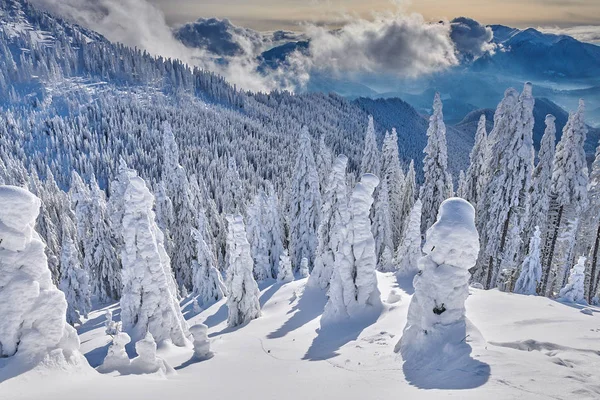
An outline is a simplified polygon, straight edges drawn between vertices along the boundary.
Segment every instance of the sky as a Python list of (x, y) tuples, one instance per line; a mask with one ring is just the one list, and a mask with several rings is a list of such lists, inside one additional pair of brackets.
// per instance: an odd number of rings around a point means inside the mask
[(487, 24), (498, 23), (518, 27), (555, 27), (564, 28), (576, 26), (587, 26), (600, 25), (600, 0), (414, 0), (410, 1), (406, 0), (150, 0), (163, 11), (169, 24), (176, 25), (192, 21), (200, 17), (212, 17), (227, 18), (236, 24), (259, 30), (293, 29), (303, 22), (334, 25), (340, 24), (346, 14), (367, 18), (374, 12), (382, 12), (396, 10), (399, 6), (408, 12), (418, 12), (428, 20), (451, 19), (457, 16), (465, 15)]

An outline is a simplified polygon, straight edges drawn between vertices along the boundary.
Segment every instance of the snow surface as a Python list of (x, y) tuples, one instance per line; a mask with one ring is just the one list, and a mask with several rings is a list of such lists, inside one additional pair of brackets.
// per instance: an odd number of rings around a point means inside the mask
[[(184, 312), (190, 325), (205, 323), (208, 327), (214, 358), (198, 362), (193, 356), (193, 348), (160, 347), (157, 354), (175, 368), (176, 374), (165, 377), (156, 374), (119, 376), (98, 374), (75, 376), (52, 371), (34, 371), (0, 384), (0, 399), (80, 400), (84, 392), (86, 400), (123, 399), (190, 399), (194, 398), (245, 399), (433, 399), (444, 398), (467, 399), (590, 399), (600, 397), (600, 357), (597, 345), (600, 339), (600, 309), (591, 307), (593, 316), (582, 314), (576, 306), (568, 306), (546, 298), (472, 289), (466, 304), (467, 317), (470, 321), (468, 342), (473, 349), (470, 357), (489, 366), (490, 376), (474, 376), (468, 365), (444, 373), (444, 379), (430, 385), (417, 371), (405, 373), (402, 361), (393, 350), (404, 328), (412, 291), (410, 280), (396, 281), (395, 275), (378, 273), (379, 289), (385, 301), (393, 289), (401, 295), (401, 300), (393, 304), (384, 303), (383, 311), (371, 321), (354, 323), (323, 334), (319, 333), (319, 317), (326, 301), (323, 292), (310, 288), (305, 292), (306, 278), (282, 285), (275, 283), (261, 287), (262, 316), (239, 329), (228, 329), (226, 299), (222, 300), (196, 315), (190, 312), (191, 303), (184, 303)], [(79, 330), (83, 351), (93, 367), (100, 365), (111, 340), (104, 332), (105, 308), (93, 311), (89, 319)], [(117, 319), (119, 311), (115, 304), (112, 308)], [(473, 335), (473, 326), (481, 333)], [(452, 383), (456, 389), (446, 389)]]

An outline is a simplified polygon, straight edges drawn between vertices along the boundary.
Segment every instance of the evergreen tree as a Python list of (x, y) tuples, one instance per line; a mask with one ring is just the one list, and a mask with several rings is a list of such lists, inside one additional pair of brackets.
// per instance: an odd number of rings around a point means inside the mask
[(181, 312), (177, 298), (177, 290), (170, 266), (170, 260), (164, 248), (164, 237), (156, 223), (153, 208), (154, 198), (143, 181), (134, 170), (129, 169), (122, 162), (117, 179), (113, 184), (116, 197), (122, 201), (120, 208), (122, 212), (118, 215), (123, 243), (121, 251), (123, 292), (120, 301), (123, 330), (129, 334), (134, 343), (144, 338), (147, 333), (152, 333), (158, 342), (169, 340), (178, 346), (185, 346), (189, 335), (187, 324)]
[(365, 137), (363, 153), (360, 170), (360, 174), (370, 173), (380, 177), (381, 165), (381, 159), (378, 148), (375, 133), (373, 117), (369, 115), (368, 125)]
[[(294, 277), (291, 265), (291, 262), (287, 253), (288, 252), (284, 250), (280, 257), (280, 268), (278, 272), (277, 279), (280, 282), (286, 283), (294, 280)], [(307, 259), (303, 258), (303, 261)]]
[(81, 324), (81, 317), (87, 318), (88, 313), (91, 309), (91, 297), (88, 273), (81, 268), (76, 247), (72, 240), (67, 235), (62, 245), (61, 262), (62, 271), (61, 274), (61, 279), (59, 287), (64, 294), (68, 305), (66, 314), (67, 322), (72, 325)]
[(468, 191), (467, 188), (467, 179), (464, 171), (460, 169), (459, 175), (459, 179), (458, 186), (456, 194), (456, 197), (459, 197), (465, 199), (467, 196)]
[(329, 148), (325, 142), (325, 136), (321, 134), (319, 144), (319, 151), (316, 156), (316, 167), (319, 174), (321, 195), (323, 196), (326, 189), (327, 182), (333, 163), (333, 156)]
[(228, 257), (227, 280), (228, 296), (227, 300), (228, 310), (228, 326), (233, 327), (246, 323), (261, 316), (259, 297), (260, 293), (256, 282), (253, 276), (253, 262), (251, 254), (250, 246), (247, 240), (245, 228), (242, 215), (227, 215), (228, 227), (227, 243), (228, 245)]
[(405, 177), (400, 164), (397, 131), (393, 128), (391, 134), (386, 133), (382, 149), (382, 175), (387, 185), (389, 196), (389, 205), (391, 220), (393, 249), (397, 247), (401, 239), (403, 223), (404, 223), (402, 211), (403, 207), (405, 183)]
[(391, 265), (382, 258), (385, 251), (387, 251), (388, 255), (392, 253), (394, 247), (389, 202), (387, 182), (384, 179), (379, 189), (377, 198), (374, 205), (374, 217), (372, 225), (372, 229), (376, 247), (377, 266), (380, 271), (386, 271)]
[(290, 193), (289, 215), (290, 235), (290, 256), (295, 269), (299, 268), (302, 258), (306, 257), (311, 267), (314, 263), (315, 254), (318, 243), (317, 232), (320, 221), (321, 196), (319, 190), (319, 181), (307, 127), (301, 131), (299, 144)]
[(341, 232), (347, 219), (348, 208), (347, 204), (348, 198), (345, 175), (348, 160), (346, 156), (340, 154), (334, 162), (323, 197), (323, 203), (321, 211), (322, 217), (318, 232), (318, 244), (313, 271), (310, 276), (308, 283), (309, 286), (318, 287), (322, 289), (328, 289), (335, 263), (335, 258), (338, 248)]
[(519, 264), (520, 234), (523, 230), (526, 216), (529, 209), (529, 194), (534, 153), (532, 136), (534, 119), (533, 114), (534, 100), (532, 94), (532, 86), (527, 82), (520, 97), (514, 89), (507, 90), (495, 113), (494, 120), (494, 127), (488, 138), (490, 145), (488, 169), (489, 179), (478, 206), (478, 222), (481, 235), (481, 251), (474, 279), (483, 284), (486, 289), (495, 287), (498, 274), (503, 269), (515, 270)]
[(517, 293), (527, 295), (536, 295), (538, 285), (540, 284), (542, 272), (541, 257), (541, 232), (538, 226), (536, 226), (530, 241), (528, 254), (521, 265), (520, 274), (515, 286), (514, 292)]
[(486, 130), (486, 119), (485, 114), (482, 114), (479, 120), (475, 137), (475, 142), (470, 154), (470, 164), (466, 174), (466, 186), (463, 198), (476, 206), (480, 200), (485, 186), (488, 172), (487, 169), (487, 161), (489, 156), (488, 151), (488, 138)]
[(598, 261), (600, 249), (600, 213), (597, 211), (600, 210), (600, 144), (596, 150), (595, 158), (593, 163), (588, 186), (588, 205), (582, 216), (582, 222), (580, 232), (578, 237), (579, 249), (578, 253), (589, 253), (586, 278), (585, 286), (586, 298), (590, 304), (599, 287), (598, 282), (600, 275), (598, 272)]
[(447, 155), (446, 128), (443, 120), (442, 103), (439, 93), (436, 93), (433, 105), (433, 114), (430, 118), (429, 127), (427, 132), (428, 140), (427, 145), (423, 151), (426, 155), (423, 162), (424, 166), (424, 175), (425, 179), (420, 191), (420, 198), (423, 204), (422, 215), (421, 231), (426, 231), (435, 221), (439, 207), (443, 201), (452, 195), (453, 189), (452, 179), (447, 169)]
[(412, 210), (415, 203), (415, 199), (418, 195), (416, 183), (416, 175), (414, 165), (414, 160), (411, 160), (408, 171), (405, 178), (404, 183), (402, 197), (402, 205), (401, 216), (402, 223), (401, 238), (403, 238), (408, 224), (410, 214)]
[(396, 253), (396, 259), (398, 274), (402, 276), (408, 276), (417, 272), (418, 272), (418, 261), (422, 255), (421, 245), (422, 241), (420, 228), (421, 220), (421, 201), (417, 200), (414, 205), (408, 220), (407, 228), (403, 240)]
[(554, 159), (550, 190), (551, 195), (548, 231), (544, 252), (546, 268), (541, 289), (541, 294), (551, 294), (560, 290), (566, 280), (567, 266), (570, 263), (575, 242), (575, 236), (578, 228), (580, 215), (587, 205), (588, 171), (584, 148), (587, 130), (584, 120), (584, 104), (581, 100), (577, 112), (571, 114), (564, 128), (561, 140), (557, 146)]
[(335, 264), (328, 293), (328, 301), (321, 319), (321, 325), (324, 325), (358, 315), (368, 307), (377, 307), (381, 305), (380, 293), (377, 286), (375, 243), (371, 230), (371, 225), (369, 217), (371, 207), (373, 203), (373, 193), (380, 180), (375, 175), (365, 174), (353, 190), (350, 200), (348, 217), (340, 233), (340, 240), (335, 258)]
[(559, 298), (565, 301), (573, 303), (579, 303), (586, 304), (584, 295), (585, 267), (585, 257), (581, 256), (575, 266), (571, 269), (567, 284), (559, 291)]

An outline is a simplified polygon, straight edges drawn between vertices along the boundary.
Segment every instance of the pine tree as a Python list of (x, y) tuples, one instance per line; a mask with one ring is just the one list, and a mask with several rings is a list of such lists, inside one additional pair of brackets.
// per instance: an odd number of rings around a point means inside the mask
[(233, 156), (229, 156), (228, 159), (227, 169), (222, 183), (223, 191), (221, 206), (221, 213), (227, 214), (236, 213), (241, 213), (245, 212), (246, 205), (244, 200), (242, 184), (235, 159)]
[(378, 148), (375, 133), (373, 117), (369, 115), (368, 125), (365, 137), (364, 147), (360, 170), (360, 174), (370, 173), (380, 177), (381, 165), (381, 159)]
[(404, 238), (406, 228), (407, 228), (409, 217), (415, 203), (415, 197), (418, 197), (417, 191), (416, 180), (416, 175), (414, 167), (414, 160), (411, 160), (408, 171), (405, 178), (404, 183), (402, 197), (402, 201), (401, 220), (402, 222), (401, 239)]
[(316, 167), (319, 174), (320, 182), (320, 187), (321, 195), (324, 196), (326, 188), (328, 178), (333, 164), (333, 156), (329, 148), (325, 142), (325, 136), (321, 135), (319, 143), (319, 151), (316, 156)]
[(520, 237), (529, 207), (529, 194), (534, 153), (532, 136), (534, 119), (533, 114), (534, 101), (531, 84), (526, 83), (521, 96), (513, 89), (507, 90), (495, 113), (494, 120), (494, 127), (488, 138), (490, 145), (488, 170), (489, 180), (478, 204), (478, 222), (481, 235), (481, 251), (474, 280), (483, 284), (486, 289), (496, 287), (496, 280), (499, 272), (504, 269), (514, 270), (519, 264)]
[(540, 283), (542, 274), (541, 255), (541, 232), (538, 226), (536, 226), (530, 241), (528, 254), (521, 265), (520, 274), (515, 286), (514, 292), (517, 293), (527, 295), (537, 295), (537, 288)]
[(443, 121), (442, 104), (439, 93), (436, 93), (433, 105), (433, 114), (430, 118), (429, 127), (427, 132), (428, 142), (424, 150), (426, 155), (423, 162), (424, 166), (424, 175), (425, 179), (420, 191), (420, 198), (423, 204), (422, 215), (421, 231), (426, 231), (435, 221), (438, 209), (442, 202), (452, 195), (453, 189), (452, 179), (447, 170), (447, 155), (446, 128)]
[(339, 155), (334, 162), (323, 197), (323, 205), (321, 211), (322, 217), (318, 232), (318, 244), (313, 271), (310, 276), (308, 283), (309, 286), (318, 287), (326, 290), (329, 286), (335, 262), (335, 256), (338, 249), (341, 231), (347, 219), (348, 208), (347, 203), (348, 199), (345, 175), (348, 158), (343, 155)]
[[(280, 282), (286, 283), (294, 280), (294, 277), (291, 265), (291, 262), (287, 253), (288, 252), (284, 250), (280, 257), (280, 268), (278, 272), (277, 279)], [(303, 258), (303, 261), (307, 259)]]
[(193, 266), (193, 292), (196, 297), (197, 304), (204, 307), (222, 299), (225, 295), (226, 288), (222, 281), (220, 272), (216, 269), (216, 260), (214, 254), (205, 239), (208, 234), (206, 227), (207, 224), (204, 210), (200, 210), (197, 220), (197, 229), (192, 230), (192, 234), (196, 242), (197, 254)]
[(153, 208), (154, 198), (143, 181), (134, 170), (129, 169), (122, 163), (116, 180), (113, 184), (114, 196), (122, 202), (119, 209), (123, 210), (116, 216), (120, 221), (120, 230), (124, 244), (121, 250), (123, 291), (120, 301), (123, 330), (130, 335), (134, 343), (142, 339), (147, 332), (152, 333), (158, 342), (170, 339), (176, 346), (185, 346), (189, 335), (187, 324), (181, 312), (177, 298), (177, 288), (172, 275), (169, 258), (164, 248), (164, 237), (156, 223)]
[(414, 205), (409, 217), (406, 231), (403, 240), (396, 253), (396, 259), (398, 274), (402, 276), (408, 276), (417, 272), (418, 272), (418, 260), (422, 257), (421, 243), (422, 241), (420, 228), (421, 220), (421, 209), (422, 205), (420, 200), (417, 200)]
[(466, 186), (463, 198), (476, 206), (480, 200), (486, 183), (488, 171), (487, 170), (487, 161), (489, 156), (488, 151), (488, 138), (486, 130), (486, 119), (485, 114), (482, 114), (479, 120), (475, 137), (475, 142), (470, 155), (470, 164), (466, 174)]
[(530, 190), (531, 196), (531, 212), (528, 221), (528, 226), (525, 232), (525, 237), (530, 237), (532, 236), (536, 226), (540, 228), (540, 234), (543, 242), (546, 235), (546, 222), (548, 219), (548, 214), (550, 202), (550, 190), (556, 139), (555, 117), (551, 115), (547, 115), (545, 120), (546, 126), (545, 132), (541, 142), (540, 150), (538, 154), (538, 162), (533, 172), (532, 179), (532, 185)]
[(403, 207), (405, 183), (405, 177), (400, 164), (397, 131), (393, 128), (391, 134), (386, 133), (382, 149), (382, 175), (387, 185), (389, 196), (389, 205), (391, 218), (393, 249), (399, 245), (401, 239), (403, 224)]
[(228, 293), (227, 303), (228, 307), (228, 326), (233, 327), (246, 323), (261, 316), (259, 297), (260, 293), (256, 282), (253, 276), (253, 262), (251, 254), (250, 246), (247, 240), (245, 228), (242, 215), (227, 215), (228, 227), (228, 233), (227, 237), (228, 251), (227, 283)]
[(459, 175), (459, 179), (458, 186), (456, 194), (456, 197), (459, 197), (465, 199), (467, 196), (468, 191), (467, 186), (467, 179), (464, 171), (460, 169)]
[(567, 284), (559, 291), (559, 298), (565, 301), (573, 303), (580, 303), (584, 304), (586, 303), (584, 295), (585, 265), (586, 258), (582, 255), (575, 266), (571, 269)]
[(295, 269), (299, 268), (302, 258), (306, 257), (311, 267), (314, 263), (315, 252), (318, 244), (317, 232), (320, 221), (321, 196), (319, 190), (319, 181), (308, 131), (305, 126), (300, 135), (300, 141), (294, 169), (294, 175), (290, 192), (289, 216), (290, 232), (290, 256)]
[(550, 218), (544, 251), (546, 268), (541, 289), (541, 294), (551, 294), (560, 290), (566, 280), (567, 266), (570, 263), (575, 242), (575, 236), (578, 228), (580, 215), (587, 205), (588, 168), (584, 148), (587, 130), (584, 120), (584, 104), (581, 100), (577, 112), (571, 114), (564, 128), (562, 137), (556, 148), (550, 190), (551, 195), (550, 206)]
[(588, 205), (586, 210), (582, 216), (582, 226), (579, 233), (578, 241), (580, 250), (578, 253), (584, 252), (589, 254), (588, 261), (588, 267), (586, 270), (586, 285), (585, 283), (586, 298), (590, 304), (597, 291), (599, 286), (598, 282), (600, 278), (598, 271), (598, 261), (600, 249), (600, 215), (597, 210), (600, 210), (600, 145), (598, 145), (593, 163), (588, 186)]
[(365, 173), (352, 192), (349, 205), (349, 212), (345, 224), (340, 233), (340, 240), (335, 258), (335, 264), (328, 293), (328, 299), (320, 324), (324, 325), (358, 315), (368, 307), (377, 307), (381, 305), (380, 293), (377, 286), (375, 243), (371, 230), (371, 225), (369, 216), (371, 207), (373, 203), (373, 193), (380, 180), (374, 175)]
[(78, 252), (74, 243), (67, 235), (62, 245), (61, 262), (62, 271), (61, 274), (61, 279), (59, 287), (64, 294), (68, 305), (66, 315), (68, 324), (74, 325), (82, 323), (81, 317), (87, 318), (88, 313), (91, 309), (91, 296), (88, 273), (81, 268)]
[(382, 258), (385, 251), (387, 251), (388, 255), (392, 253), (394, 246), (390, 211), (387, 182), (384, 179), (379, 189), (377, 198), (374, 205), (374, 217), (372, 227), (373, 235), (375, 239), (378, 271), (386, 271), (391, 265)]

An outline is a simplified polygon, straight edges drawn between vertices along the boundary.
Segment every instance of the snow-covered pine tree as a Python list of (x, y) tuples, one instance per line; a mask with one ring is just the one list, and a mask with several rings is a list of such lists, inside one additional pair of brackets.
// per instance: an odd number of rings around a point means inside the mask
[(474, 280), (483, 284), (486, 289), (495, 287), (498, 273), (503, 269), (514, 269), (519, 265), (520, 241), (520, 234), (524, 228), (525, 220), (529, 207), (529, 194), (534, 154), (532, 134), (534, 121), (533, 114), (534, 99), (532, 95), (532, 86), (527, 82), (521, 95), (512, 88), (507, 90), (495, 113), (494, 126), (488, 138), (490, 144), (488, 169), (489, 179), (478, 205), (478, 221), (481, 238), (481, 251)]
[(40, 200), (25, 189), (12, 186), (4, 186), (0, 187), (0, 275), (0, 315), (2, 315), (2, 328), (0, 332), (0, 356), (3, 360), (3, 367), (0, 371), (0, 380), (5, 380), (23, 371), (28, 370), (45, 361), (64, 369), (71, 365), (86, 365), (87, 363), (79, 351), (79, 342), (76, 330), (67, 324), (66, 319), (67, 302), (63, 293), (57, 289), (52, 282), (44, 250), (44, 245), (34, 228), (36, 218), (39, 212)]
[(414, 160), (411, 160), (409, 166), (408, 171), (405, 177), (402, 196), (402, 201), (401, 222), (402, 220), (401, 240), (403, 239), (408, 222), (410, 214), (415, 203), (416, 197), (418, 197), (418, 194), (416, 182), (416, 174), (414, 166)]
[[(280, 267), (278, 272), (277, 279), (280, 282), (286, 283), (294, 280), (294, 277), (292, 269), (290, 260), (286, 250), (280, 255), (280, 261), (279, 263)], [(304, 258), (303, 261), (307, 259)]]
[(420, 198), (415, 203), (408, 219), (407, 228), (402, 243), (397, 249), (395, 259), (396, 259), (398, 274), (401, 276), (408, 276), (417, 272), (418, 272), (418, 261), (422, 256), (422, 252), (421, 248), (422, 240), (420, 228), (421, 224), (421, 208), (422, 206)]
[(587, 205), (588, 170), (584, 147), (587, 132), (587, 128), (584, 121), (584, 102), (580, 99), (579, 108), (575, 113), (571, 113), (563, 131), (562, 137), (556, 148), (550, 190), (550, 217), (547, 228), (546, 241), (544, 251), (545, 269), (540, 293), (544, 295), (550, 295), (560, 290), (566, 281), (567, 267), (571, 260), (575, 242), (575, 238), (581, 214)]
[(197, 213), (190, 185), (185, 170), (179, 163), (179, 149), (169, 122), (164, 122), (163, 127), (163, 180), (167, 195), (171, 199), (173, 210), (174, 224), (168, 228), (173, 239), (172, 261), (173, 271), (180, 291), (183, 295), (192, 288), (192, 263), (196, 255), (196, 245), (191, 233), (197, 218)]
[(393, 245), (392, 250), (396, 248), (399, 244), (401, 239), (403, 223), (403, 219), (402, 208), (403, 208), (405, 177), (400, 162), (399, 158), (398, 139), (396, 130), (393, 128), (391, 134), (386, 133), (383, 144), (382, 151), (382, 176), (387, 185), (391, 220), (392, 236)]
[(95, 279), (91, 264), (86, 263), (86, 254), (93, 252), (89, 238), (91, 230), (90, 225), (91, 220), (90, 217), (91, 193), (88, 187), (77, 172), (72, 171), (69, 194), (71, 202), (71, 206), (74, 212), (77, 231), (76, 236), (78, 241), (77, 245), (84, 261), (83, 267), (91, 278)]
[(288, 213), (290, 231), (290, 255), (294, 269), (298, 269), (302, 258), (307, 257), (311, 268), (314, 264), (315, 253), (318, 243), (317, 232), (321, 217), (321, 198), (319, 188), (319, 182), (308, 130), (305, 126), (301, 132), (290, 192)]
[(61, 259), (61, 278), (59, 288), (64, 294), (68, 305), (66, 314), (67, 322), (72, 325), (81, 324), (81, 317), (87, 318), (88, 314), (91, 309), (91, 293), (88, 275), (86, 271), (81, 268), (78, 251), (70, 236), (65, 236), (62, 246)]
[(143, 179), (139, 177), (135, 171), (130, 169), (122, 161), (117, 179), (112, 185), (115, 198), (123, 202), (114, 207), (122, 211), (115, 216), (120, 220), (120, 231), (123, 242), (121, 250), (123, 291), (120, 301), (123, 331), (128, 333), (134, 343), (144, 338), (147, 332), (151, 332), (158, 342), (169, 340), (178, 346), (185, 346), (189, 335), (187, 324), (182, 314), (177, 298), (177, 288), (172, 275), (169, 258), (164, 248), (164, 237), (156, 223), (153, 209), (154, 197), (148, 189)]
[(547, 115), (545, 120), (546, 128), (541, 141), (540, 150), (538, 154), (538, 162), (533, 172), (532, 179), (532, 185), (530, 190), (531, 196), (531, 211), (528, 218), (527, 227), (524, 233), (525, 237), (531, 237), (538, 226), (540, 230), (540, 236), (543, 244), (546, 233), (546, 223), (548, 219), (548, 215), (550, 200), (550, 191), (555, 149), (556, 134), (555, 117), (551, 115)]
[(369, 115), (367, 130), (365, 136), (364, 147), (360, 170), (360, 174), (370, 173), (380, 177), (381, 169), (381, 157), (378, 149), (375, 132), (373, 117)]
[(442, 103), (439, 93), (436, 93), (434, 98), (433, 107), (433, 114), (430, 118), (429, 127), (427, 131), (428, 140), (427, 145), (424, 150), (425, 156), (423, 163), (424, 177), (424, 182), (420, 190), (420, 198), (423, 204), (422, 215), (421, 231), (426, 231), (435, 221), (439, 207), (444, 200), (452, 196), (453, 190), (453, 185), (451, 176), (448, 171), (447, 162), (447, 153), (446, 128), (443, 120)]
[(173, 238), (170, 230), (175, 224), (175, 220), (172, 202), (166, 191), (164, 180), (157, 183), (154, 193), (155, 199), (155, 213), (158, 227), (163, 232), (165, 239), (165, 249), (168, 255), (172, 256), (174, 247)]
[(457, 188), (456, 197), (459, 197), (465, 199), (467, 195), (468, 192), (467, 187), (467, 181), (465, 173), (463, 170), (460, 170), (459, 175), (458, 187)]
[(585, 267), (586, 258), (584, 256), (580, 256), (576, 265), (573, 266), (570, 272), (567, 284), (561, 289), (558, 296), (563, 301), (574, 303), (587, 304), (584, 295)]
[(88, 269), (93, 271), (92, 292), (99, 297), (100, 302), (106, 302), (119, 299), (121, 294), (122, 287), (121, 278), (121, 263), (117, 253), (117, 242), (110, 227), (107, 212), (107, 206), (104, 192), (99, 187), (95, 179), (92, 177), (90, 198), (89, 213), (91, 227), (88, 239), (88, 243), (87, 247), (90, 251), (85, 254), (84, 264), (89, 265)]
[(423, 250), (425, 254), (419, 261), (420, 272), (414, 279), (415, 292), (409, 306), (407, 323), (402, 336), (396, 347), (396, 351), (400, 351), (406, 362), (419, 364), (428, 361), (422, 357), (438, 356), (452, 358), (453, 352), (463, 342), (466, 335), (465, 302), (469, 294), (469, 269), (475, 265), (479, 250), (478, 232), (475, 226), (475, 210), (465, 199), (451, 198), (441, 204), (437, 221), (427, 232), (427, 238)]
[(319, 174), (320, 182), (320, 187), (321, 195), (323, 196), (326, 189), (327, 182), (333, 163), (333, 156), (331, 151), (325, 142), (325, 136), (321, 134), (319, 142), (319, 151), (316, 156), (316, 167)]
[(468, 201), (476, 207), (480, 199), (488, 177), (487, 165), (488, 155), (488, 138), (486, 130), (486, 119), (485, 114), (482, 114), (479, 120), (475, 137), (475, 142), (470, 154), (470, 164), (466, 174), (466, 192), (463, 198)]
[(375, 241), (371, 232), (370, 209), (373, 203), (373, 193), (380, 181), (374, 174), (364, 174), (359, 183), (355, 186), (350, 199), (348, 217), (340, 232), (340, 241), (335, 256), (335, 263), (328, 294), (328, 301), (321, 319), (322, 326), (341, 320), (354, 317), (372, 307), (376, 308), (381, 305), (380, 293), (377, 284), (376, 268), (377, 260), (375, 252)]
[(374, 205), (374, 216), (372, 224), (372, 230), (376, 246), (377, 266), (378, 270), (387, 272), (392, 265), (388, 261), (383, 259), (383, 254), (387, 251), (388, 255), (392, 254), (394, 248), (393, 241), (392, 222), (390, 212), (387, 181), (383, 180), (378, 191), (378, 195)]
[(238, 170), (236, 160), (233, 156), (229, 156), (227, 160), (227, 169), (222, 182), (222, 188), (223, 192), (221, 200), (221, 213), (225, 214), (244, 213), (246, 206), (244, 199), (242, 184)]
[(513, 292), (526, 295), (536, 295), (538, 286), (540, 284), (542, 275), (541, 252), (541, 232), (538, 226), (536, 226), (533, 235), (530, 240), (528, 254), (521, 265), (519, 278), (518, 278)]
[(308, 282), (309, 286), (327, 289), (329, 286), (333, 270), (341, 232), (348, 217), (348, 197), (346, 183), (346, 168), (348, 160), (346, 156), (340, 154), (335, 160), (329, 176), (326, 189), (323, 195), (323, 203), (321, 211), (322, 217), (318, 232), (318, 244), (313, 271), (310, 276)]
[(593, 163), (588, 186), (588, 205), (581, 218), (582, 222), (580, 231), (578, 237), (578, 249), (589, 254), (588, 261), (588, 267), (586, 270), (586, 285), (585, 283), (586, 298), (590, 304), (597, 292), (600, 275), (598, 272), (598, 259), (600, 255), (600, 213), (597, 212), (600, 210), (600, 145), (598, 145)]
[(259, 317), (261, 314), (259, 298), (260, 293), (256, 282), (253, 276), (253, 262), (251, 254), (250, 246), (247, 239), (245, 227), (242, 215), (227, 215), (228, 227), (227, 243), (228, 251), (227, 281), (228, 295), (227, 299), (228, 311), (228, 326), (231, 327), (237, 326), (248, 322)]
[(221, 278), (221, 274), (216, 267), (216, 261), (214, 253), (205, 239), (209, 234), (206, 228), (207, 224), (204, 210), (200, 209), (197, 221), (197, 229), (193, 229), (192, 234), (196, 241), (197, 253), (193, 266), (193, 293), (196, 297), (196, 301), (198, 305), (204, 307), (222, 299), (225, 295), (226, 288)]

